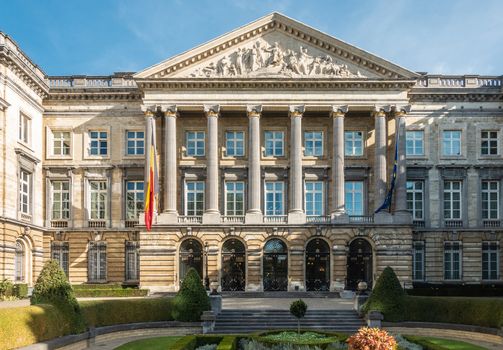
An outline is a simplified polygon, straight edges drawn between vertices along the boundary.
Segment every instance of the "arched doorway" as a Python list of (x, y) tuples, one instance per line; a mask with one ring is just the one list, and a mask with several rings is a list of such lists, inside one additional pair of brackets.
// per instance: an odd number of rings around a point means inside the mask
[(180, 283), (182, 282), (187, 272), (191, 267), (195, 269), (198, 273), (202, 280), (203, 272), (203, 252), (202, 245), (197, 240), (191, 239), (187, 239), (181, 243), (180, 247), (179, 258), (179, 273)]
[(329, 291), (330, 287), (330, 247), (323, 239), (315, 238), (307, 243), (305, 254), (305, 267), (306, 289), (308, 291)]
[(271, 239), (265, 244), (263, 254), (263, 283), (264, 291), (286, 291), (288, 286), (288, 253), (286, 244), (279, 239)]
[(14, 272), (14, 278), (15, 282), (20, 283), (24, 283), (25, 281), (26, 274), (25, 273), (25, 250), (24, 245), (21, 241), (17, 240), (16, 243), (15, 253), (14, 260), (15, 269)]
[(225, 241), (222, 247), (222, 270), (221, 285), (222, 291), (244, 291), (246, 282), (245, 275), (246, 277), (246, 253), (244, 244), (240, 241), (236, 239), (230, 239)]
[(362, 238), (357, 238), (350, 243), (349, 248), (349, 252), (347, 260), (347, 271), (346, 288), (352, 290), (356, 290), (359, 282), (363, 281), (367, 283), (369, 289), (372, 287), (373, 275), (372, 248), (369, 242)]

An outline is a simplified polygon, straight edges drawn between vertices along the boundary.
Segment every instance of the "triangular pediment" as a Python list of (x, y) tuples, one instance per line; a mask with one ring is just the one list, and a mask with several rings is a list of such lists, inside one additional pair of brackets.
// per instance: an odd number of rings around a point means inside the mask
[(135, 79), (168, 79), (225, 78), (241, 79), (254, 78), (313, 78), (336, 79), (415, 79), (417, 74), (316, 30), (301, 23), (277, 13), (273, 13), (258, 20), (213, 40), (144, 70), (135, 75)]

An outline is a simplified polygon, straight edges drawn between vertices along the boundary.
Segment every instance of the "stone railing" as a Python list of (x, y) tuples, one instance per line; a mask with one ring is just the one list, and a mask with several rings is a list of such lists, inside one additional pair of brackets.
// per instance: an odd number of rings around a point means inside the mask
[(240, 216), (222, 216), (221, 219), (223, 223), (244, 223), (244, 221), (245, 217), (242, 215)]
[(350, 215), (349, 218), (349, 222), (357, 224), (360, 223), (366, 224), (367, 223), (372, 223), (374, 222), (374, 218), (373, 216), (365, 215)]
[(263, 217), (264, 223), (287, 223), (288, 216), (286, 215), (267, 215)]
[(58, 76), (48, 77), (47, 80), (48, 84), (51, 89), (57, 89), (64, 88), (64, 89), (73, 88), (136, 88), (136, 83), (132, 77), (132, 73), (115, 73), (114, 75), (108, 76)]
[(309, 223), (319, 223), (321, 224), (330, 223), (330, 216), (323, 216), (309, 215), (307, 216), (306, 217), (306, 222)]
[(436, 88), (501, 88), (503, 85), (503, 76), (489, 76), (467, 75), (460, 76), (442, 75), (426, 75), (421, 77), (417, 80), (416, 87), (423, 88), (421, 87)]
[(202, 223), (202, 216), (178, 216), (178, 223), (183, 223), (198, 224)]

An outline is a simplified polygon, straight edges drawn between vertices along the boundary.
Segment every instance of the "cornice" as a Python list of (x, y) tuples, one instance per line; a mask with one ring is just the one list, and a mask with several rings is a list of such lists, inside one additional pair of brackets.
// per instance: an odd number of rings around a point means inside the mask
[(419, 102), (423, 101), (430, 102), (443, 102), (447, 101), (470, 102), (498, 102), (503, 101), (503, 93), (500, 91), (488, 90), (484, 91), (470, 90), (466, 91), (451, 89), (452, 90), (434, 91), (421, 91), (413, 90), (409, 92), (409, 98), (411, 102)]
[(115, 89), (111, 88), (97, 89), (81, 89), (69, 88), (67, 89), (52, 89), (45, 100), (70, 100), (75, 101), (84, 100), (82, 101), (97, 100), (101, 101), (110, 100), (116, 100), (141, 101), (143, 95), (141, 91), (137, 89), (127, 88), (119, 88)]
[(370, 80), (354, 79), (272, 79), (268, 78), (260, 79), (213, 79), (203, 78), (185, 79), (137, 79), (137, 85), (144, 90), (169, 89), (175, 90), (198, 89), (219, 89), (223, 90), (228, 89), (254, 89), (269, 90), (280, 89), (289, 90), (310, 89), (315, 90), (338, 89), (367, 89), (402, 90), (412, 88), (415, 84), (415, 80), (386, 80), (374, 79)]

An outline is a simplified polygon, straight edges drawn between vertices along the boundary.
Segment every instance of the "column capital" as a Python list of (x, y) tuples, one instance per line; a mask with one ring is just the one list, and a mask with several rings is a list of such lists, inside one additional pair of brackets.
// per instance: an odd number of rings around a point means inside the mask
[(295, 117), (302, 117), (305, 111), (305, 105), (290, 105), (289, 108), (289, 113), (290, 117), (294, 118)]
[(164, 105), (162, 107), (161, 105), (161, 110), (163, 113), (165, 118), (166, 117), (174, 117), (174, 118), (178, 117), (178, 110), (176, 105)]
[(217, 105), (213, 105), (205, 104), (204, 107), (204, 111), (207, 117), (218, 117), (220, 113), (220, 105), (216, 104)]
[(141, 108), (142, 112), (144, 113), (145, 117), (155, 117), (158, 107), (157, 105), (142, 105)]
[(396, 117), (401, 116), (405, 116), (405, 115), (410, 113), (411, 109), (411, 105), (395, 105), (394, 107), (393, 105), (393, 110), (394, 114)]
[(331, 110), (331, 114), (330, 112), (331, 117), (344, 117), (346, 113), (347, 113), (349, 109), (348, 105), (332, 105)]
[(247, 105), (246, 107), (247, 115), (249, 118), (254, 117), (260, 117), (262, 112), (262, 105)]
[(391, 110), (391, 105), (374, 105), (373, 113), (375, 117), (382, 117), (386, 116), (386, 113), (389, 113)]

